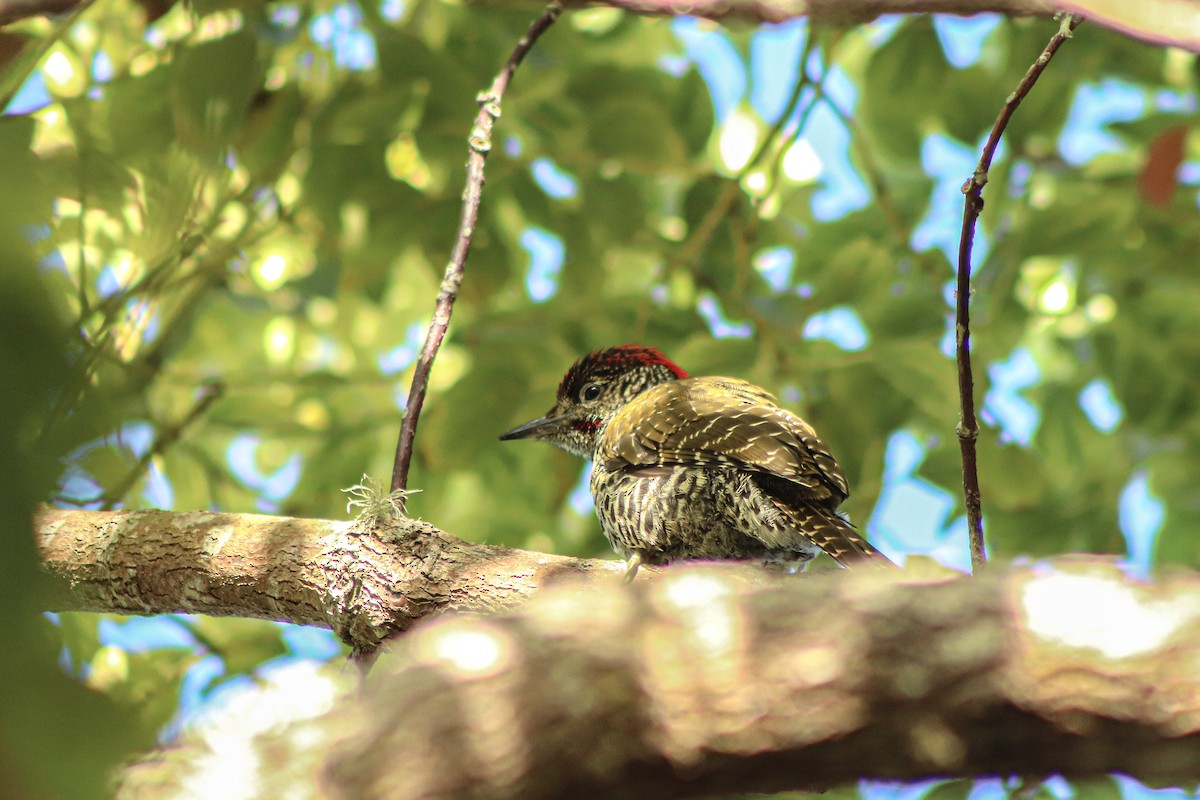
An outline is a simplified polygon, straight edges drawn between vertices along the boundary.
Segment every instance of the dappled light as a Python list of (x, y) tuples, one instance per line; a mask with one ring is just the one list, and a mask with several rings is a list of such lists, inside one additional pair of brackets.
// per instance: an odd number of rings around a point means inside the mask
[[(0, 639), (3, 730), (0, 792), (35, 800), (218, 798), (421, 800), (735, 796), (795, 790), (874, 800), (1144, 800), (1142, 782), (1191, 790), (1200, 776), (1199, 424), (1200, 10), (1180, 0), (995, 0), (984, 15), (971, 3), (608, 0), (588, 6), (409, 0), (247, 3), (236, 0), (0, 0), (0, 511)], [(589, 450), (510, 446), (500, 434), (614, 384), (634, 435)], [(625, 345), (662, 387), (698, 375), (705, 392), (655, 407), (632, 369), (563, 378), (580, 357)], [(602, 442), (617, 406), (560, 419), (565, 443)], [(626, 488), (592, 484), (619, 473)]]
[(444, 629), (428, 643), (429, 653), (437, 662), (464, 676), (482, 678), (501, 671), (506, 668), (511, 657), (503, 635), (485, 624), (475, 624), (454, 628)]
[(1093, 649), (1106, 659), (1120, 659), (1140, 656), (1159, 650), (1187, 625), (1200, 621), (1200, 598), (1186, 596), (1171, 600), (1154, 598), (1150, 587), (1139, 589), (1115, 575), (1049, 574), (1034, 578), (1022, 588), (1021, 605), (1030, 633), (1068, 647)]
[[(209, 709), (195, 727), (194, 734), (208, 751), (181, 780), (180, 791), (196, 797), (254, 798), (262, 796), (264, 789), (260, 776), (264, 770), (278, 765), (279, 756), (269, 748), (255, 746), (256, 738), (319, 719), (330, 712), (349, 683), (345, 676), (339, 677), (336, 668), (297, 664), (289, 668), (273, 672), (267, 680), (228, 694), (221, 703)], [(330, 744), (330, 734), (313, 725), (296, 740), (303, 744), (307, 762), (315, 762)], [(303, 763), (292, 763), (296, 780), (302, 780)]]
[(688, 633), (710, 654), (719, 657), (738, 648), (741, 631), (735, 613), (735, 608), (729, 587), (713, 577), (693, 573), (679, 578), (670, 577), (659, 584), (662, 599), (688, 620)]

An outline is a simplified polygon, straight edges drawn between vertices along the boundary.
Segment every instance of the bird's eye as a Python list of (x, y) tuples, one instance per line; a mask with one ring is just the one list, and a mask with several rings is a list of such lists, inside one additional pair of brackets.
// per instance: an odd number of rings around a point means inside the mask
[(601, 395), (601, 388), (599, 384), (591, 383), (584, 387), (580, 394), (581, 399), (584, 401), (594, 401)]

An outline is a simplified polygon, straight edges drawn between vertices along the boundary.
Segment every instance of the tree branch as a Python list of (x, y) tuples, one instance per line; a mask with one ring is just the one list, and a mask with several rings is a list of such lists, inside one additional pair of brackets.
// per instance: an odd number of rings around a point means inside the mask
[(491, 134), (494, 123), (501, 113), (501, 100), (517, 68), (539, 38), (557, 19), (563, 9), (557, 0), (553, 0), (520, 40), (489, 88), (476, 99), (480, 107), (470, 136), (466, 183), (458, 232), (436, 301), (436, 308), (417, 361), (399, 434), (390, 488), (404, 502), (417, 425), (425, 396), (431, 367), (447, 331), (456, 297), (461, 284), (478, 217), (484, 182), (484, 169), (486, 158), (491, 149)]
[[(1061, 12), (1081, 13), (1099, 25), (1151, 44), (1179, 47), (1200, 53), (1200, 40), (1193, 21), (1197, 12), (1190, 0), (1140, 0), (1136, 3), (1115, 3), (1089, 0), (604, 0), (604, 4), (638, 13), (671, 16), (686, 14), (717, 20), (729, 18), (752, 22), (778, 22), (809, 16), (815, 20), (843, 24), (859, 24), (871, 21), (885, 14), (939, 13), (961, 15), (995, 13), (1010, 16), (1048, 16)], [(33, 16), (64, 13), (79, 6), (82, 0), (0, 0), (0, 27)], [(569, 0), (567, 5), (574, 8), (591, 5), (590, 0)], [(488, 0), (494, 5), (515, 5), (511, 0)]]
[(155, 438), (130, 471), (121, 480), (101, 494), (96, 500), (104, 510), (111, 510), (117, 503), (121, 502), (142, 476), (146, 474), (155, 458), (161, 457), (168, 448), (178, 441), (187, 430), (205, 415), (214, 402), (224, 394), (225, 388), (221, 382), (210, 382), (203, 385), (198, 389), (192, 408), (177, 422), (170, 424), (159, 424)]
[(28, 17), (64, 14), (72, 11), (85, 0), (0, 0), (0, 27)]
[[(248, 719), (246, 700), (230, 705), (240, 724), (222, 726), (208, 757), (204, 729), (174, 753), (194, 786), (205, 785), (204, 770), (227, 775), (219, 752), (236, 753), (246, 786), (259, 786), (259, 797), (280, 796), (283, 781), (312, 798), (680, 798), (718, 794), (825, 788), (867, 777), (908, 780), (947, 776), (1060, 774), (1075, 780), (1119, 771), (1149, 783), (1193, 783), (1200, 775), (1200, 689), (1193, 666), (1200, 660), (1200, 578), (1180, 574), (1153, 588), (1128, 580), (1110, 563), (1075, 563), (923, 585), (904, 585), (872, 572), (761, 578), (754, 588), (729, 582), (738, 569), (686, 566), (666, 569), (655, 582), (590, 588), (585, 602), (569, 584), (542, 594), (516, 612), (488, 618), (446, 618), (410, 632), (380, 657), (365, 687), (348, 686), (345, 673), (276, 701), (294, 722), (250, 733), (241, 745), (227, 738)], [(170, 776), (151, 770), (146, 780), (179, 786)]]
[[(837, 25), (863, 24), (890, 14), (948, 14), (965, 16), (986, 13), (1014, 16), (1049, 16), (1060, 13), (1074, 13), (1121, 34), (1153, 45), (1178, 47), (1200, 53), (1200, 37), (1197, 20), (1200, 15), (1193, 0), (1138, 0), (1134, 2), (1115, 2), (1111, 0), (603, 0), (603, 4), (645, 14), (675, 16), (684, 14), (717, 20), (734, 19), (751, 22), (781, 22), (801, 17)], [(569, 0), (570, 7), (583, 7), (591, 4), (590, 0)]]
[(956, 305), (956, 353), (961, 417), (957, 430), (961, 453), (964, 495), (967, 518), (972, 569), (977, 572), (987, 564), (982, 522), (981, 496), (976, 457), (976, 442), (979, 432), (975, 409), (970, 351), (970, 329), (971, 259), (976, 223), (983, 209), (982, 191), (988, 180), (988, 172), (1003, 133), (1017, 108), (1061, 45), (1083, 20), (1068, 14), (1052, 38), (1014, 91), (1006, 100), (985, 144), (975, 171), (960, 189), (965, 197), (957, 270)]
[[(735, 19), (757, 22), (781, 22), (800, 17), (811, 17), (813, 21), (844, 25), (867, 23), (885, 14), (941, 13), (967, 15), (982, 13), (999, 13), (1013, 16), (1050, 15), (1059, 10), (1057, 2), (1037, 0), (695, 0), (604, 0), (604, 4), (640, 13), (671, 16), (685, 14), (718, 20)], [(570, 7), (588, 5), (587, 0), (571, 0)]]
[(44, 510), (37, 520), (39, 545), (46, 570), (62, 581), (58, 609), (134, 614), (187, 613), (273, 619), (331, 628), (357, 652), (371, 651), (385, 638), (408, 628), (422, 618), (447, 611), (483, 613), (515, 606), (546, 585), (568, 575), (597, 583), (618, 582), (624, 566), (617, 562), (579, 559), (465, 542), (424, 522), (403, 519), (379, 533), (358, 531), (348, 522), (205, 512)]

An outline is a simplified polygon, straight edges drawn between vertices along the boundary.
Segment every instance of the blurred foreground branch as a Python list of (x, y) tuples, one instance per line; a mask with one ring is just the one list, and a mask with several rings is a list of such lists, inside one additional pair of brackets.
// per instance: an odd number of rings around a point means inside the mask
[[(1098, 25), (1152, 44), (1179, 47), (1200, 53), (1200, 9), (1193, 0), (1139, 0), (1135, 2), (1119, 3), (1108, 0), (603, 0), (604, 4), (644, 14), (663, 15), (685, 14), (717, 20), (730, 18), (753, 22), (781, 22), (802, 17), (837, 25), (864, 24), (884, 15), (903, 14), (948, 14), (966, 16), (985, 13), (1001, 14), (1011, 17), (1071, 13), (1085, 17)], [(592, 6), (591, 0), (569, 0), (568, 7)], [(498, 5), (501, 0), (488, 0)]]
[(1150, 587), (1131, 582), (1109, 564), (1078, 564), (909, 586), (881, 575), (849, 572), (763, 580), (756, 588), (735, 582), (738, 568), (675, 567), (647, 584), (552, 588), (513, 613), (485, 618), (444, 618), (406, 634), (382, 655), (364, 686), (357, 686), (352, 669), (311, 675), (301, 689), (267, 689), (230, 706), (229, 720), (193, 732), (170, 751), (155, 754), (125, 773), (122, 798), (161, 796), (153, 787), (222, 785), (223, 753), (236, 757), (243, 781), (261, 796), (360, 798), (668, 798), (828, 787), (866, 777), (891, 779), (1022, 774), (1090, 778), (1119, 770), (1146, 782), (1189, 783), (1200, 779), (1200, 686), (1193, 667), (1200, 657), (1200, 579), (1190, 573)]
[(81, 4), (83, 0), (0, 0), (0, 26), (31, 17), (64, 14), (72, 11)]
[[(960, 15), (995, 13), (1009, 16), (1050, 15), (1069, 12), (1085, 16), (1098, 25), (1153, 44), (1179, 47), (1200, 53), (1200, 12), (1191, 0), (1142, 0), (1126, 3), (1114, 3), (1107, 0), (685, 0), (604, 0), (604, 4), (638, 13), (673, 16), (685, 14), (712, 19), (732, 18), (752, 22), (779, 22), (802, 17), (837, 24), (862, 24), (887, 14), (942, 13)], [(82, 0), (0, 0), (0, 26), (33, 16), (64, 13), (79, 6)], [(585, 7), (593, 4), (588, 0), (570, 0), (567, 7)], [(510, 0), (487, 0), (493, 5), (516, 5)]]

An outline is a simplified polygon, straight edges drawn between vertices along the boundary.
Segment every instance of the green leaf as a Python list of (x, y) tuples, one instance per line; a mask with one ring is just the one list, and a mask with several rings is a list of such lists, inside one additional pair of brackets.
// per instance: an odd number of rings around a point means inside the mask
[(190, 150), (208, 156), (218, 156), (240, 128), (250, 108), (252, 100), (263, 86), (263, 72), (257, 56), (257, 41), (247, 30), (183, 49), (175, 72), (171, 95), (178, 139)]
[(964, 779), (955, 779), (940, 783), (923, 796), (922, 800), (964, 800), (973, 788), (973, 781)]
[(901, 341), (877, 343), (871, 350), (876, 368), (893, 390), (909, 400), (928, 420), (952, 420), (958, 418), (957, 374), (954, 362), (944, 356), (935, 342), (927, 340)]
[(892, 158), (915, 160), (920, 148), (920, 140), (923, 127), (921, 116), (935, 114), (942, 97), (933, 89), (945, 79), (950, 68), (944, 60), (939, 42), (927, 17), (908, 18), (890, 40), (875, 52), (868, 65), (864, 76), (861, 121), (868, 130), (872, 144)]
[(250, 673), (264, 662), (286, 654), (287, 649), (283, 642), (279, 626), (265, 620), (205, 617), (200, 616), (189, 620), (188, 627), (204, 647), (224, 660), (226, 669), (225, 679)]
[(0, 151), (6, 155), (0, 159), (0, 185), (7, 187), (0, 195), (0, 211), (3, 217), (11, 223), (32, 224), (49, 217), (52, 194), (46, 190), (45, 181), (38, 178), (43, 172), (43, 166), (37, 156), (29, 149), (36, 127), (32, 119), (0, 115)]
[(1077, 800), (1117, 800), (1125, 796), (1117, 782), (1111, 778), (1102, 777), (1078, 781), (1072, 781), (1071, 785), (1074, 790)]

